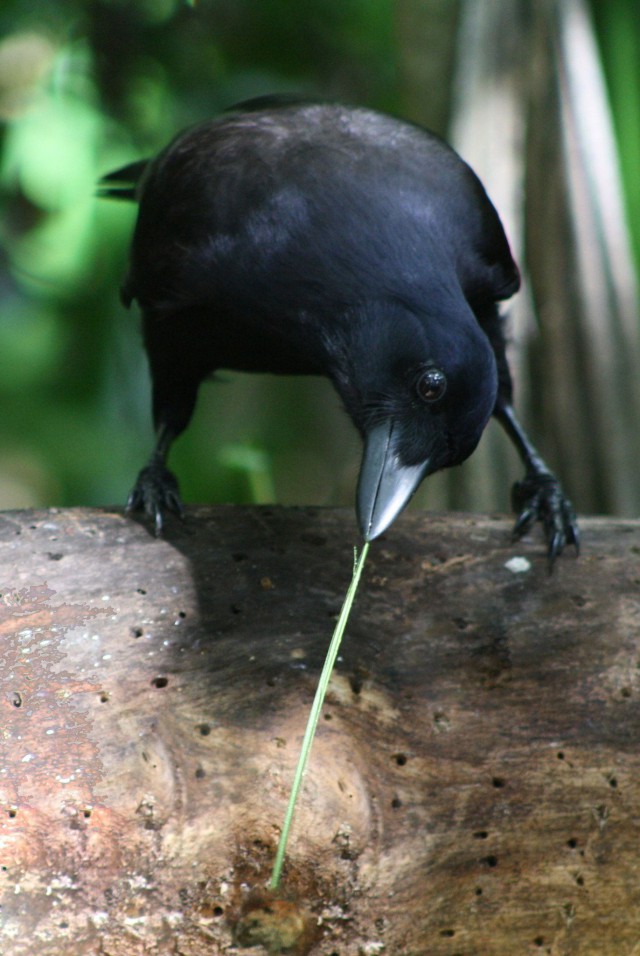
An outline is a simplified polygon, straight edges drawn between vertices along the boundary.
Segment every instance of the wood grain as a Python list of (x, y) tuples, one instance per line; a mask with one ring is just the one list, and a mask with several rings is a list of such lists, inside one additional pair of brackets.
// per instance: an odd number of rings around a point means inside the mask
[[(582, 557), (565, 554), (549, 576), (541, 538), (510, 544), (508, 518), (410, 513), (373, 545), (310, 761), (278, 900), (264, 895), (301, 737), (334, 621), (350, 578), (356, 523), (348, 510), (218, 507), (190, 509), (185, 522), (171, 524), (163, 541), (118, 512), (93, 510), (4, 513), (0, 523), (0, 950), (6, 956), (265, 953), (250, 930), (262, 920), (285, 924), (288, 936), (271, 935), (271, 951), (318, 956), (520, 956), (622, 956), (640, 951), (640, 522), (586, 519)], [(509, 563), (514, 556), (524, 558), (524, 571)]]

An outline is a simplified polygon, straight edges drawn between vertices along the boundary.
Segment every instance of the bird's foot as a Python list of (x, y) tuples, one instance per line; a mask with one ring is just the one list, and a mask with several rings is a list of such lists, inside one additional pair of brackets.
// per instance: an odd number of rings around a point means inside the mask
[(135, 484), (129, 496), (126, 506), (126, 512), (141, 511), (154, 520), (155, 532), (158, 537), (162, 534), (165, 513), (170, 510), (183, 518), (184, 512), (177, 480), (173, 474), (161, 461), (152, 459), (149, 464), (140, 471)]
[(573, 544), (579, 553), (580, 539), (576, 516), (571, 502), (565, 495), (557, 478), (548, 471), (539, 471), (527, 473), (523, 480), (515, 483), (512, 490), (512, 500), (514, 511), (519, 514), (512, 532), (515, 540), (525, 534), (538, 520), (542, 523), (547, 545), (549, 568), (551, 572), (555, 560), (562, 552), (565, 546)]

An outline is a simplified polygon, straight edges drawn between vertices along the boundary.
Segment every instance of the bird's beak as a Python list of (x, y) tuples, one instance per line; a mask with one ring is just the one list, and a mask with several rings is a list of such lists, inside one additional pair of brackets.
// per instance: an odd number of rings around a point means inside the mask
[(371, 429), (366, 438), (365, 445), (358, 483), (356, 510), (360, 531), (366, 541), (371, 541), (387, 529), (408, 503), (419, 485), (429, 471), (430, 459), (413, 466), (403, 466), (394, 450), (394, 421), (390, 419)]

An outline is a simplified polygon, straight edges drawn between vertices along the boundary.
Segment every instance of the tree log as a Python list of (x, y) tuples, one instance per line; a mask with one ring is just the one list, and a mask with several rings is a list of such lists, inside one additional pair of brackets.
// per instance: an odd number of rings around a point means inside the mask
[(110, 956), (292, 953), (298, 956), (521, 956), (615, 956), (640, 953), (640, 522), (583, 519), (583, 554), (562, 556), (551, 576), (538, 535), (512, 545), (507, 518), (409, 513), (372, 547), (310, 759), (278, 898), (265, 893), (306, 718), (334, 622), (350, 577), (355, 526), (350, 511), (227, 507), (189, 509), (186, 521), (171, 523), (163, 541), (117, 511), (83, 510), (5, 513), (0, 519), (0, 952), (6, 956)]

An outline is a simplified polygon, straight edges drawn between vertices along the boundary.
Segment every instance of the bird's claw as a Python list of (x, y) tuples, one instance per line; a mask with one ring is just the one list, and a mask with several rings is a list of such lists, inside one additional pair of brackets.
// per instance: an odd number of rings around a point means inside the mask
[(571, 502), (565, 495), (559, 482), (552, 473), (546, 472), (528, 473), (523, 480), (515, 483), (512, 490), (512, 501), (514, 510), (519, 514), (513, 529), (513, 538), (518, 539), (530, 529), (536, 521), (541, 521), (547, 543), (547, 551), (550, 571), (555, 561), (562, 552), (565, 546), (573, 544), (579, 553), (580, 539), (576, 516)]
[(127, 501), (125, 512), (129, 513), (136, 511), (143, 511), (149, 518), (153, 519), (156, 536), (161, 536), (163, 528), (165, 512), (170, 511), (182, 518), (184, 513), (177, 480), (171, 471), (161, 461), (152, 461), (141, 470)]

